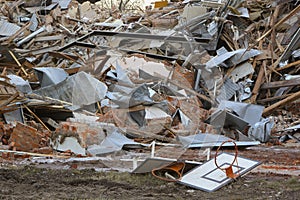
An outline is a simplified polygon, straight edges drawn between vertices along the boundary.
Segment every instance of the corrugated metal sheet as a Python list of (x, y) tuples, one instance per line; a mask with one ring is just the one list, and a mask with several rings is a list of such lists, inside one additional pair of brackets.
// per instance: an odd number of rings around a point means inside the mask
[(11, 36), (17, 32), (21, 27), (18, 26), (12, 23), (10, 23), (6, 21), (2, 20), (4, 21), (0, 21), (0, 35), (3, 36)]
[(232, 81), (232, 80), (227, 78), (224, 82), (223, 86), (221, 87), (220, 92), (216, 99), (219, 103), (220, 102), (223, 100), (228, 100), (232, 98), (234, 94), (236, 94), (237, 91), (240, 90), (240, 86)]

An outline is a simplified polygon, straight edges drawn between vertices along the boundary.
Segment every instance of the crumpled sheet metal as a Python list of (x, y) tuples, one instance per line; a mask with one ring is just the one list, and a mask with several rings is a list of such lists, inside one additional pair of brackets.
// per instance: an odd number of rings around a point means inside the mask
[(86, 152), (85, 148), (81, 147), (81, 146), (78, 141), (75, 137), (66, 137), (61, 144), (59, 140), (54, 140), (52, 146), (54, 150), (60, 151), (62, 152), (70, 150), (72, 152), (78, 155), (86, 156)]
[[(228, 128), (232, 130), (236, 129), (242, 133), (247, 135), (246, 131), (250, 126), (252, 130), (252, 136), (247, 137), (252, 140), (256, 139), (262, 142), (266, 142), (270, 137), (266, 137), (270, 134), (270, 129), (261, 129), (264, 131), (260, 132), (261, 128), (262, 127), (258, 125), (264, 122), (261, 120), (264, 107), (262, 106), (244, 103), (229, 101), (221, 101), (218, 108), (210, 117), (207, 121), (216, 129), (222, 130), (224, 128)], [(264, 137), (266, 139), (260, 139)]]
[(185, 136), (178, 136), (179, 141), (186, 147), (188, 147), (193, 144), (202, 143), (202, 144), (207, 143), (212, 143), (223, 142), (229, 140), (229, 138), (222, 135), (206, 133), (199, 133), (195, 135)]
[(64, 69), (51, 67), (42, 67), (38, 68), (34, 68), (36, 74), (40, 82), (41, 87), (52, 86), (50, 85), (55, 85), (65, 80), (68, 76)]
[(116, 87), (115, 90), (107, 92), (106, 96), (113, 102), (119, 106), (121, 108), (128, 108), (139, 105), (151, 105), (155, 102), (150, 98), (150, 94), (148, 89), (146, 85), (144, 84), (142, 85), (134, 88), (120, 87)]
[(235, 81), (235, 83), (241, 79), (255, 72), (252, 65), (250, 63), (246, 62), (244, 63), (240, 65), (239, 65), (230, 72), (230, 79), (231, 77), (234, 83)]
[(69, 5), (71, 2), (71, 0), (52, 0), (53, 3), (59, 3), (59, 5), (61, 8), (62, 9), (67, 9)]
[[(219, 147), (223, 142), (231, 140), (231, 139), (225, 136), (216, 134), (204, 133), (199, 133), (199, 134), (187, 136), (178, 136), (178, 140), (182, 143), (185, 148), (193, 148), (212, 147)], [(248, 146), (257, 145), (261, 143), (258, 141), (235, 141), (236, 145), (239, 146)], [(235, 145), (232, 143), (225, 143), (224, 146), (229, 146), (231, 147)]]
[(218, 110), (213, 113), (210, 117), (209, 119), (209, 123), (216, 129), (222, 130), (220, 129), (224, 128), (231, 128), (237, 129), (241, 131), (243, 131), (247, 128), (248, 124), (246, 121), (234, 113), (231, 112), (225, 109), (221, 110)]
[(262, 52), (258, 50), (252, 49), (248, 51), (247, 49), (239, 49), (234, 51), (228, 52), (224, 47), (218, 50), (219, 51), (220, 51), (219, 55), (216, 56), (209, 60), (206, 64), (206, 68), (209, 69), (216, 67), (226, 62), (226, 65), (229, 67), (233, 66), (249, 59), (250, 58), (254, 57), (261, 54)]
[(19, 122), (24, 124), (25, 123), (24, 120), (23, 109), (21, 108), (19, 108), (15, 110), (10, 112), (3, 113), (3, 116), (7, 124), (11, 124), (15, 125)]
[(268, 118), (266, 119), (262, 119), (262, 115), (264, 108), (263, 106), (251, 104), (237, 102), (227, 101), (222, 101), (219, 106), (217, 111), (214, 112), (210, 118), (210, 124), (217, 128), (224, 128), (222, 127), (231, 128), (235, 128), (243, 133), (249, 125), (250, 127), (248, 133), (248, 138), (262, 142), (266, 142), (270, 140), (271, 130), (274, 124), (275, 123)]
[(30, 21), (31, 25), (30, 25), (29, 29), (34, 32), (38, 27), (39, 21), (38, 23), (37, 15), (34, 13), (31, 18)]
[(185, 128), (188, 128), (192, 122), (192, 120), (179, 109), (178, 108), (174, 114), (173, 114), (172, 118), (174, 119), (175, 116), (178, 115), (180, 119), (180, 121)]
[(116, 130), (110, 134), (102, 141), (100, 145), (92, 145), (87, 148), (87, 151), (91, 154), (97, 156), (95, 155), (100, 155), (104, 154), (111, 153), (119, 151), (123, 148), (124, 145), (131, 145), (135, 146), (140, 147), (142, 144), (132, 141), (134, 140), (129, 139), (122, 134)]
[(262, 113), (264, 109), (264, 106), (257, 105), (238, 102), (228, 101), (223, 101), (219, 104), (218, 109), (222, 110), (225, 109), (229, 109), (236, 113), (237, 115), (251, 125), (254, 125), (261, 120)]
[(16, 75), (10, 74), (12, 75), (8, 75), (6, 76), (10, 79), (10, 83), (16, 85), (16, 88), (23, 93), (31, 93), (32, 91), (31, 87), (28, 81), (26, 79), (26, 81), (21, 77)]
[(267, 119), (263, 119), (262, 121), (256, 123), (252, 126), (250, 128), (248, 132), (249, 138), (261, 141), (262, 142), (268, 142), (271, 136), (271, 131), (274, 125), (274, 121), (271, 121), (268, 117)]
[(48, 86), (35, 91), (33, 92), (40, 95), (49, 97), (67, 102), (72, 103), (73, 107), (70, 109), (75, 109), (84, 106), (90, 105), (102, 100), (106, 95), (107, 90), (107, 86), (92, 76), (84, 72), (80, 72), (55, 85)]

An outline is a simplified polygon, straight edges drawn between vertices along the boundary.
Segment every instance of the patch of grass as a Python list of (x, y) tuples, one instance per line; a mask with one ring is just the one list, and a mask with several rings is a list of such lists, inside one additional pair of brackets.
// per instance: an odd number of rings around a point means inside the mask
[(260, 181), (260, 185), (266, 189), (278, 190), (282, 190), (295, 191), (300, 190), (300, 182), (299, 177), (292, 177), (286, 180), (262, 180)]
[(267, 182), (267, 184), (265, 186), (268, 188), (278, 190), (276, 189), (281, 189), (282, 187), (282, 183), (278, 181), (270, 181), (272, 182)]
[(286, 182), (286, 185), (288, 189), (295, 190), (300, 190), (300, 181), (299, 177), (293, 177), (289, 178)]
[(288, 178), (287, 183), (289, 185), (293, 185), (300, 184), (299, 177), (293, 177), (289, 179)]

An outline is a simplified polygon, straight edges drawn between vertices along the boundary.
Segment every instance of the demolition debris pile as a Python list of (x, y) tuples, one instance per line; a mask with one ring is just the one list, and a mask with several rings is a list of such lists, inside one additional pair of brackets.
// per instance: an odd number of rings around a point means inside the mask
[[(29, 1), (8, 1), (0, 1), (0, 67), (1, 71), (0, 110), (2, 115), (0, 129), (2, 158), (9, 158), (11, 153), (27, 155), (64, 156), (76, 155), (85, 156), (105, 156), (125, 148), (130, 149), (134, 148), (143, 149), (147, 148), (155, 141), (163, 145), (177, 145), (186, 148), (218, 147), (229, 139), (235, 142), (226, 145), (249, 146), (272, 141), (284, 142), (288, 140), (299, 142), (299, 131), (300, 65), (300, 6), (297, 1), (243, 0), (237, 1), (223, 0), (175, 1), (158, 1), (144, 8), (138, 3), (123, 2), (115, 5), (102, 1), (94, 3), (69, 0)], [(258, 164), (253, 161), (247, 160), (250, 164), (246, 167), (252, 168)], [(287, 118), (292, 124), (282, 124)], [(191, 185), (187, 177), (182, 182)]]

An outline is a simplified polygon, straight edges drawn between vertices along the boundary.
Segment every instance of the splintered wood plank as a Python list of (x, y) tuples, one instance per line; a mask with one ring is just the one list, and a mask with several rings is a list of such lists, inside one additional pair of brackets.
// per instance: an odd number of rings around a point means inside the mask
[(298, 99), (300, 99), (300, 91), (297, 92), (290, 96), (274, 104), (273, 104), (270, 106), (264, 109), (263, 114), (265, 116), (276, 109), (285, 105)]
[(269, 89), (276, 88), (285, 87), (296, 86), (300, 85), (300, 79), (294, 79), (290, 80), (278, 81), (266, 83), (262, 84), (261, 88), (259, 89)]
[[(264, 75), (264, 68), (262, 64), (260, 67), (260, 68), (255, 84), (253, 89), (252, 92), (253, 95), (250, 100), (252, 102), (250, 103), (255, 103), (256, 101), (256, 99), (258, 95), (261, 85), (263, 81)], [(265, 61), (263, 61), (263, 64), (265, 64)]]

